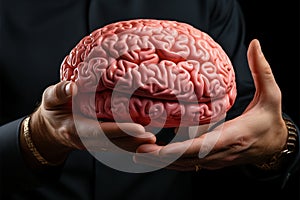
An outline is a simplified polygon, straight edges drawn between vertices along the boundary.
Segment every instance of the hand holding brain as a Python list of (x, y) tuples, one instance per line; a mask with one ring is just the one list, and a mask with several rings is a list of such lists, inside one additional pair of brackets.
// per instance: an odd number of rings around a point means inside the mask
[(198, 125), (219, 121), (232, 106), (236, 97), (236, 87), (234, 70), (228, 57), (221, 47), (207, 34), (187, 24), (175, 21), (146, 19), (137, 19), (135, 20), (123, 21), (110, 24), (94, 31), (79, 42), (65, 58), (61, 65), (61, 80), (67, 80), (74, 81), (78, 86), (80, 97), (75, 103), (83, 114), (89, 117), (95, 116), (100, 120), (125, 122), (132, 121), (144, 125), (149, 125), (163, 127), (172, 127)]

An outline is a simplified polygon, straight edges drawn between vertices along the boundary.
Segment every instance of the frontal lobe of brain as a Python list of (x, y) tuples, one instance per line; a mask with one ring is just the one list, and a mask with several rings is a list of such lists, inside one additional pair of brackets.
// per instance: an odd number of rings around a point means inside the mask
[(60, 70), (60, 79), (76, 82), (78, 89), (78, 99), (73, 101), (73, 105), (77, 106), (82, 114), (88, 117), (95, 117), (99, 120), (105, 121), (134, 122), (144, 125), (163, 127), (171, 127), (200, 125), (219, 121), (233, 105), (237, 94), (234, 69), (229, 58), (220, 45), (213, 40), (209, 35), (185, 23), (167, 20), (143, 19), (123, 21), (110, 24), (95, 30), (91, 34), (84, 37), (71, 51), (62, 62)]

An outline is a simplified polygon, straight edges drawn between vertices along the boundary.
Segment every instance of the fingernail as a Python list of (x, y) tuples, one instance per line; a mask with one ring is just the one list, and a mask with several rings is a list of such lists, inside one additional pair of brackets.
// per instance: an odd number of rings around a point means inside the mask
[(70, 96), (72, 94), (71, 87), (71, 83), (70, 82), (66, 84), (65, 88), (65, 92), (67, 96)]
[(263, 54), (259, 40), (257, 40), (257, 47), (256, 47), (258, 55), (261, 55), (259, 56), (263, 55)]

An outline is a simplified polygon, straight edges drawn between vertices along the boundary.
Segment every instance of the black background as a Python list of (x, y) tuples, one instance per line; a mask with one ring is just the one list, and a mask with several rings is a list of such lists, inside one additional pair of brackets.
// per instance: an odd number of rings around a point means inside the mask
[(300, 56), (299, 48), (300, 44), (299, 37), (300, 39), (299, 30), (300, 25), (299, 18), (300, 18), (299, 11), (299, 0), (285, 1), (248, 0), (238, 0), (243, 10), (245, 17), (247, 33), (247, 43), (249, 43), (251, 39), (256, 38), (260, 40), (263, 51), (272, 68), (276, 80), (281, 90), (283, 99), (283, 103), (286, 111), (299, 126), (300, 124), (300, 101), (299, 97), (300, 89), (299, 84), (300, 86), (300, 62), (299, 64)]

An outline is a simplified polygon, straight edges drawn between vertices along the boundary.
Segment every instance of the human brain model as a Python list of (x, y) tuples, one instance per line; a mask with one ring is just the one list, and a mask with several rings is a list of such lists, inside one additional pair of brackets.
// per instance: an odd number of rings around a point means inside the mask
[(220, 120), (232, 106), (236, 97), (236, 89), (235, 74), (230, 60), (220, 45), (213, 40), (209, 35), (188, 24), (176, 21), (148, 19), (137, 19), (112, 23), (93, 31), (90, 35), (85, 36), (71, 51), (62, 62), (60, 70), (60, 80), (67, 80), (75, 82), (78, 86), (79, 98), (73, 104), (78, 107), (81, 113), (88, 117), (95, 117), (99, 120), (105, 121), (134, 122), (144, 125), (148, 125), (160, 127), (169, 127), (188, 126), (206, 124)]

